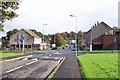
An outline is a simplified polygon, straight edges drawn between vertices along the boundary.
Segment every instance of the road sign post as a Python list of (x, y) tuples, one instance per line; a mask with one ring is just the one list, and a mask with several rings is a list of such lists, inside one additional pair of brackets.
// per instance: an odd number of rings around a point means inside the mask
[(23, 35), (21, 36), (22, 44), (22, 49), (24, 53), (24, 44), (25, 36)]
[(24, 51), (24, 39), (23, 41), (23, 53)]

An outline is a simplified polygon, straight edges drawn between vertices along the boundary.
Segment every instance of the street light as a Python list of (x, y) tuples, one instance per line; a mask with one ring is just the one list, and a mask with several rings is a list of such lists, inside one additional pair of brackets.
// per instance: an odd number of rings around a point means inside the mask
[(43, 24), (43, 44), (44, 42), (44, 26), (48, 24)]
[(69, 16), (74, 17), (76, 18), (76, 24), (75, 28), (76, 32), (76, 38), (75, 36), (76, 41), (75, 44), (76, 50), (75, 48), (76, 52), (75, 51), (76, 54), (75, 55), (77, 56), (77, 16), (71, 15)]
[(92, 28), (91, 26), (91, 30), (90, 41), (90, 52), (92, 52), (92, 34), (93, 36), (92, 32)]

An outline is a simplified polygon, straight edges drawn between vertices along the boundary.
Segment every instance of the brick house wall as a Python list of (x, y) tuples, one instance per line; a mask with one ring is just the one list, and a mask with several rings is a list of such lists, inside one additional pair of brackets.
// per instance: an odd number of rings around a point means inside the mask
[(114, 36), (114, 49), (116, 50), (120, 50), (120, 31), (118, 32), (116, 32)]
[(114, 36), (112, 35), (103, 35), (103, 49), (106, 50), (110, 50), (114, 49)]

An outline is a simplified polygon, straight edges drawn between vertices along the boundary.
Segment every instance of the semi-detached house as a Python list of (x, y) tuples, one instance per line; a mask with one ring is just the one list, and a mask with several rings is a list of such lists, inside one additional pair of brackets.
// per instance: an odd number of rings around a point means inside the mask
[(113, 35), (113, 30), (110, 26), (103, 22), (99, 23), (98, 21), (97, 24), (96, 24), (92, 27), (93, 28), (89, 30), (86, 34), (85, 38), (86, 42), (86, 46), (89, 47), (90, 47), (91, 41), (92, 38), (92, 46), (93, 50), (109, 49), (113, 49), (113, 40), (114, 42), (113, 38), (114, 40)]
[(11, 36), (10, 39), (10, 46), (11, 50), (21, 50), (23, 45), (23, 40), (21, 40), (21, 38), (24, 34), (24, 46), (25, 50), (42, 50), (46, 48), (45, 46), (47, 45), (43, 45), (42, 40), (43, 39), (36, 34), (30, 30), (20, 29), (22, 30), (20, 30), (16, 33)]

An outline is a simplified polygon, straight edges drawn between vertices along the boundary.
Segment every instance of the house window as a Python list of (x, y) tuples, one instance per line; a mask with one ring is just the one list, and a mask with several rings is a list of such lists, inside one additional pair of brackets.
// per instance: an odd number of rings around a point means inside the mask
[(39, 47), (39, 45), (34, 45), (34, 47)]
[(27, 48), (27, 45), (24, 45), (25, 48)]
[(19, 48), (19, 45), (15, 46), (18, 48)]
[(28, 48), (31, 48), (31, 45), (28, 45)]

